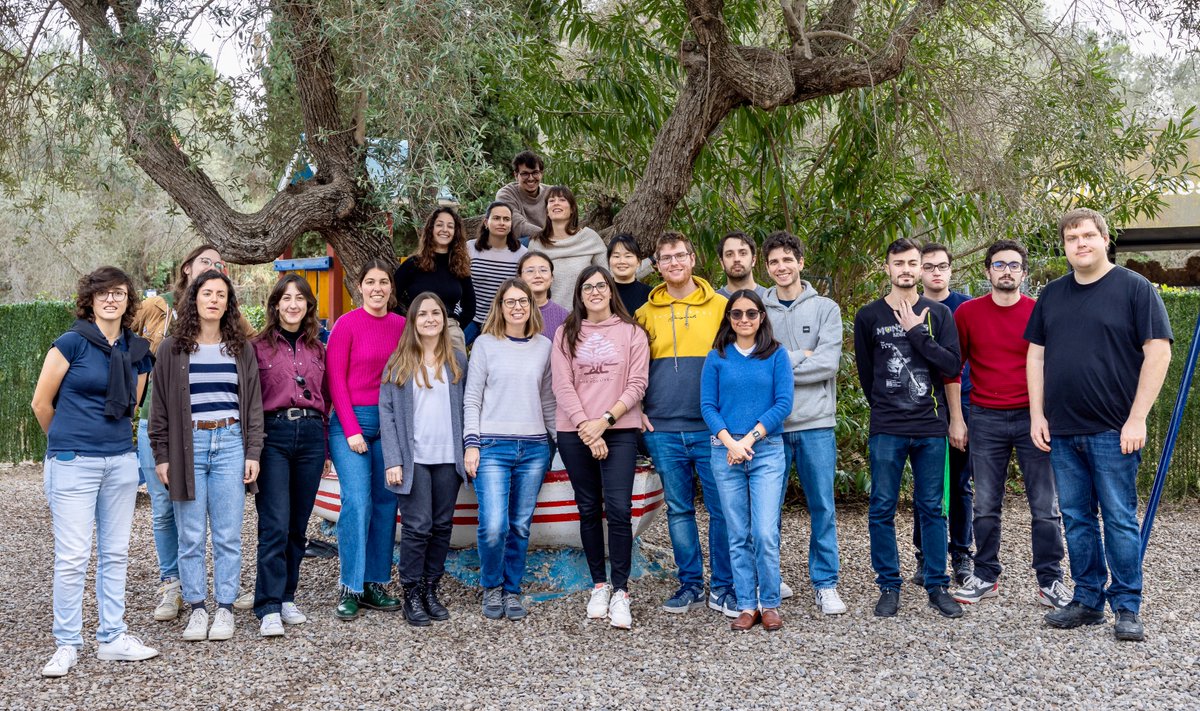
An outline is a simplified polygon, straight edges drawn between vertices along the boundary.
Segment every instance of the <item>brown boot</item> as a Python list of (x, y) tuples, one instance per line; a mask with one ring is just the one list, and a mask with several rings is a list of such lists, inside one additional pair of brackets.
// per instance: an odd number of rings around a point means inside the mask
[(783, 621), (777, 608), (767, 608), (762, 610), (761, 615), (762, 625), (765, 631), (776, 631), (782, 628)]
[(760, 614), (758, 610), (754, 610), (742, 611), (738, 617), (731, 623), (730, 628), (733, 631), (749, 631), (752, 627), (760, 622)]

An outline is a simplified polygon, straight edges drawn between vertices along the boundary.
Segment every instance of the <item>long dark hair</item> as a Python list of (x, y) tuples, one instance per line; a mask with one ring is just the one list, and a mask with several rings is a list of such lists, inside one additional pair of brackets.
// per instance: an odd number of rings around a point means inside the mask
[(585, 282), (596, 274), (601, 274), (609, 289), (609, 305), (613, 314), (623, 322), (641, 327), (631, 316), (623, 304), (617, 292), (615, 281), (607, 269), (594, 265), (589, 265), (580, 274), (574, 287), (572, 309), (563, 323), (562, 352), (573, 359), (576, 355), (576, 350), (583, 322), (587, 317), (587, 310), (582, 297), (582, 288)]
[(103, 266), (80, 278), (77, 287), (75, 310), (76, 318), (95, 322), (94, 301), (97, 294), (122, 286), (126, 288), (126, 309), (121, 320), (121, 328), (129, 329), (140, 306), (140, 296), (127, 273), (115, 266)]
[[(566, 228), (566, 232), (569, 236), (579, 232), (579, 219), (577, 202), (575, 196), (569, 188), (563, 185), (557, 185), (549, 188), (544, 197), (545, 204), (552, 197), (562, 197), (568, 201), (570, 208), (570, 216)], [(532, 238), (544, 246), (552, 246), (554, 232), (552, 223), (547, 215), (546, 224), (541, 233)]]
[(463, 220), (453, 208), (446, 206), (439, 206), (430, 214), (425, 223), (417, 250), (410, 258), (415, 259), (418, 267), (421, 271), (430, 272), (434, 270), (435, 240), (433, 234), (434, 224), (440, 214), (450, 214), (454, 223), (454, 234), (448, 247), (449, 267), (451, 274), (460, 279), (468, 277), (470, 273), (470, 259), (466, 249), (466, 236)]
[(220, 328), (222, 347), (226, 354), (236, 359), (247, 342), (241, 326), (241, 313), (231, 279), (220, 271), (210, 269), (198, 275), (191, 283), (185, 292), (183, 300), (175, 305), (178, 317), (171, 334), (174, 338), (174, 353), (195, 353), (198, 349), (197, 338), (200, 332), (200, 320), (196, 303), (199, 291), (206, 282), (217, 279), (225, 283), (228, 295), (226, 310), (220, 321)]
[[(481, 252), (490, 249), (490, 232), (487, 223), (494, 209), (499, 208), (503, 208), (508, 209), (511, 216), (515, 212), (512, 206), (507, 203), (501, 201), (497, 201), (489, 204), (480, 225), (479, 234), (475, 242), (475, 249)], [(521, 245), (519, 240), (511, 229), (506, 237), (506, 247), (511, 252), (517, 252)]]
[(306, 311), (299, 327), (300, 339), (306, 346), (317, 349), (321, 345), (319, 337), (320, 326), (317, 314), (317, 300), (307, 280), (295, 273), (290, 273), (281, 278), (269, 294), (266, 304), (265, 324), (261, 331), (255, 336), (255, 340), (266, 340), (275, 350), (283, 340), (279, 333), (281, 321), (279, 315), (279, 304), (289, 285), (294, 284), (307, 303)]
[(185, 256), (184, 260), (180, 263), (176, 280), (173, 289), (173, 299), (177, 303), (183, 300), (187, 288), (191, 282), (194, 274), (190, 275), (184, 270), (197, 258), (204, 252), (209, 251), (214, 251), (220, 254), (220, 251), (213, 245), (209, 243), (203, 243), (195, 248)]
[(780, 345), (773, 335), (773, 331), (762, 300), (754, 290), (742, 289), (731, 294), (727, 301), (721, 324), (713, 343), (713, 347), (723, 359), (726, 354), (726, 347), (736, 342), (737, 335), (732, 328), (730, 314), (734, 303), (743, 298), (751, 301), (759, 312), (759, 326), (755, 339), (754, 350), (750, 357), (764, 360), (770, 357)]

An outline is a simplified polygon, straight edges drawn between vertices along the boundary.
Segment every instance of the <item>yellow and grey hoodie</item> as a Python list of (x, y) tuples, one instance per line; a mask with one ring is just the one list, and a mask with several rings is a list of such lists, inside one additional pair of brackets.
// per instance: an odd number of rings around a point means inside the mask
[(650, 355), (649, 380), (643, 402), (643, 409), (655, 429), (670, 432), (708, 431), (700, 412), (700, 385), (702, 369), (724, 315), (727, 298), (718, 294), (705, 279), (692, 277), (698, 288), (683, 299), (675, 299), (668, 292), (664, 283), (651, 290), (647, 303), (637, 310), (636, 317), (649, 334)]

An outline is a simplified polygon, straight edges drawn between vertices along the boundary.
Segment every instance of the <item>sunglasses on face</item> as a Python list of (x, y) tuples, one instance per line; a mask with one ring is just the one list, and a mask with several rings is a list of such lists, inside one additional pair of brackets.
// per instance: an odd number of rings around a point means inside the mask
[(756, 309), (749, 309), (745, 310), (735, 309), (730, 311), (730, 316), (731, 320), (736, 321), (746, 320), (753, 321), (758, 319), (762, 312)]

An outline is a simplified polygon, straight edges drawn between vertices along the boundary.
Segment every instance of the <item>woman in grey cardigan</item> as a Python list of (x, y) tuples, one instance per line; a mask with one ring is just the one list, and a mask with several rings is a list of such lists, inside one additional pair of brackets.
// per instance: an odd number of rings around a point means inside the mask
[(402, 336), (385, 369), (379, 403), (381, 440), (388, 488), (398, 494), (401, 525), (399, 577), (404, 589), (403, 613), (411, 626), (428, 626), (433, 621), (449, 620), (449, 612), (436, 596), (450, 544), (455, 503), (461, 484), (466, 481), (463, 440), (463, 396), (467, 363), (465, 355), (453, 348), (444, 303), (433, 292), (423, 292), (412, 299)]

